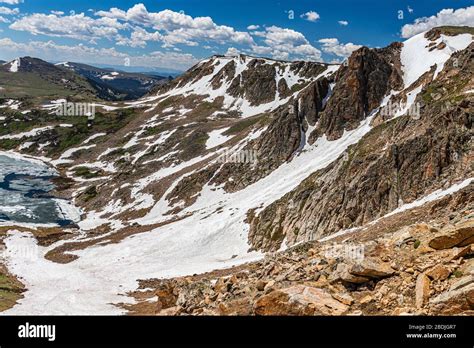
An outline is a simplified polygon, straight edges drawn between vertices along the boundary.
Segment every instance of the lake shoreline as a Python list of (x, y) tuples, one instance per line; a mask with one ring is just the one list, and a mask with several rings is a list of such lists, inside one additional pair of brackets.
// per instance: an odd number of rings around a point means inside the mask
[[(42, 158), (25, 155), (11, 151), (0, 151), (0, 157), (9, 158), (20, 164), (27, 162), (33, 165), (31, 172), (28, 171), (29, 167), (24, 167), (20, 168), (19, 172), (14, 172), (15, 168), (9, 169), (13, 172), (6, 171), (0, 183), (0, 189), (6, 192), (10, 192), (16, 195), (17, 202), (11, 203), (11, 209), (5, 209), (9, 207), (10, 202), (7, 194), (3, 207), (4, 211), (0, 211), (0, 226), (26, 225), (31, 227), (38, 226), (56, 226), (68, 228), (78, 228), (78, 224), (81, 220), (82, 210), (74, 205), (70, 197), (66, 197), (60, 193), (68, 186), (63, 183), (72, 180), (65, 176), (63, 172), (57, 168), (46, 158)], [(21, 210), (22, 204), (26, 211), (29, 208), (38, 210), (43, 209), (43, 215), (49, 217), (42, 219), (48, 221), (41, 221), (42, 217), (39, 216), (40, 221), (31, 221), (31, 217), (16, 219), (10, 214), (14, 214), (15, 210)], [(36, 208), (34, 199), (38, 199), (38, 205)], [(53, 214), (51, 204), (53, 202), (55, 211)], [(53, 215), (57, 215), (55, 219)]]

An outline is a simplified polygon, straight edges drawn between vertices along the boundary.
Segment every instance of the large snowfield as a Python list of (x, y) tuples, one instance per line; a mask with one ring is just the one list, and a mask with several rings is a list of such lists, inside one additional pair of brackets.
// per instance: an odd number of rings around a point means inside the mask
[[(263, 254), (256, 252), (248, 253), (249, 246), (247, 242), (248, 225), (244, 222), (248, 209), (266, 206), (293, 189), (311, 173), (328, 165), (370, 130), (370, 117), (357, 129), (346, 133), (337, 141), (328, 141), (322, 138), (309, 148), (265, 178), (241, 191), (231, 194), (224, 193), (222, 189), (205, 188), (196, 203), (181, 213), (194, 212), (193, 216), (149, 232), (130, 237), (117, 244), (93, 247), (77, 252), (79, 259), (68, 264), (57, 264), (44, 259), (44, 255), (53, 247), (39, 247), (31, 234), (12, 231), (5, 240), (7, 248), (6, 256), (8, 268), (15, 274), (21, 277), (28, 290), (19, 304), (4, 314), (119, 314), (124, 312), (111, 304), (130, 301), (124, 294), (137, 288), (137, 279), (169, 277), (198, 273), (228, 267), (261, 258)], [(223, 212), (204, 218), (221, 206)], [(23, 250), (36, 250), (35, 258)]]

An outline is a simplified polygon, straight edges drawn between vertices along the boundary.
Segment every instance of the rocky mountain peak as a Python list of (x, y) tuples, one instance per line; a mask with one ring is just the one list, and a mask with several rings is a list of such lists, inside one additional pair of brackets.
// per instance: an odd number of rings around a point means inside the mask
[(334, 71), (334, 66), (320, 63), (308, 62), (288, 62), (242, 55), (234, 56), (220, 56), (216, 55), (197, 64), (171, 83), (159, 88), (151, 94), (158, 96), (203, 96), (207, 102), (214, 102), (219, 99), (222, 110), (239, 112), (242, 117), (248, 117), (267, 111), (273, 110), (289, 101), (291, 96), (295, 95), (314, 81), (318, 79), (323, 72), (329, 70)]

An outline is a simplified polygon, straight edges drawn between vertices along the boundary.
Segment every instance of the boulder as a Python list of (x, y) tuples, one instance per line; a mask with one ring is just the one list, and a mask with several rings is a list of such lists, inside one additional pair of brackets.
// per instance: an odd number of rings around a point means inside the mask
[(176, 306), (177, 300), (178, 299), (177, 292), (174, 287), (174, 283), (165, 281), (158, 287), (155, 293), (155, 294), (158, 298), (158, 310), (163, 310), (172, 307)]
[(334, 283), (340, 281), (344, 283), (361, 284), (368, 282), (370, 279), (367, 277), (359, 276), (349, 273), (349, 265), (343, 263), (339, 263), (336, 268), (330, 275), (328, 279), (329, 283)]
[(326, 291), (322, 289), (301, 285), (297, 285), (289, 288), (274, 291), (267, 295), (261, 297), (255, 302), (254, 307), (255, 314), (260, 315), (341, 315), (347, 311), (348, 306), (336, 300)]
[(335, 293), (331, 295), (335, 298), (335, 299), (344, 304), (350, 306), (354, 301), (354, 300), (349, 294), (343, 293)]
[(462, 247), (453, 249), (453, 253), (452, 260), (455, 260), (462, 257), (470, 256), (474, 254), (474, 245), (469, 245)]
[(373, 301), (374, 300), (373, 296), (369, 295), (367, 295), (363, 297), (359, 300), (359, 302), (362, 306), (363, 305), (367, 304)]
[(218, 279), (214, 286), (214, 290), (216, 293), (220, 293), (222, 294), (227, 293), (230, 289), (232, 284), (229, 281), (228, 283), (228, 278), (222, 277)]
[(429, 245), (431, 248), (439, 250), (452, 248), (456, 246), (460, 246), (460, 247), (468, 245), (474, 242), (474, 220), (470, 220), (463, 223), (458, 224), (454, 227), (448, 228), (442, 231), (441, 234), (435, 237), (430, 240)]
[(229, 302), (219, 304), (218, 309), (220, 315), (243, 315), (247, 316), (252, 314), (252, 304), (249, 298), (245, 297), (240, 299), (233, 300)]
[(264, 291), (265, 287), (266, 286), (268, 282), (263, 280), (258, 280), (260, 281), (257, 281), (256, 287), (258, 291)]
[(415, 289), (415, 304), (417, 308), (421, 308), (426, 303), (429, 298), (430, 294), (430, 281), (428, 277), (424, 274), (420, 274), (417, 278)]
[(388, 263), (384, 263), (377, 260), (369, 258), (365, 258), (362, 262), (352, 265), (349, 271), (350, 274), (357, 276), (372, 278), (381, 278), (388, 277), (394, 274), (394, 270), (390, 266)]
[(430, 304), (442, 314), (458, 314), (464, 311), (474, 310), (474, 275), (470, 275), (460, 279), (460, 280), (452, 285), (449, 290), (439, 295), (431, 300)]
[(265, 293), (268, 293), (274, 290), (275, 284), (276, 282), (274, 280), (270, 280), (269, 282), (265, 284), (264, 289), (263, 289)]
[(443, 265), (439, 264), (427, 271), (426, 274), (430, 279), (435, 280), (442, 280), (440, 281), (447, 279), (451, 273), (450, 269)]
[(162, 310), (157, 313), (158, 316), (175, 316), (179, 315), (182, 309), (178, 306), (174, 306)]

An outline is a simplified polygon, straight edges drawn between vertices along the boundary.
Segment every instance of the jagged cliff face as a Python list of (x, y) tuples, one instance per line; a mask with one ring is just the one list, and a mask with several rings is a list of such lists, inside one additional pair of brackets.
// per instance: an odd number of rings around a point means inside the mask
[(400, 89), (402, 82), (400, 63), (400, 44), (394, 44), (386, 49), (374, 50), (364, 47), (354, 52), (348, 60), (347, 65), (343, 65), (335, 77), (336, 83), (332, 91), (332, 95), (329, 99), (321, 116), (315, 131), (317, 136), (325, 134), (331, 140), (340, 137), (345, 129), (354, 129), (359, 125), (360, 121), (367, 117), (369, 113), (376, 109), (389, 91)]
[[(295, 190), (263, 210), (256, 216), (250, 215), (251, 225), (249, 240), (256, 249), (277, 250), (284, 240), (290, 245), (301, 241), (317, 239), (338, 231), (362, 226), (379, 218), (396, 209), (405, 202), (411, 202), (433, 191), (447, 186), (455, 180), (472, 177), (473, 142), (472, 117), (474, 109), (474, 102), (471, 95), (465, 92), (466, 86), (472, 86), (474, 43), (467, 48), (452, 55), (434, 81), (432, 70), (423, 78), (426, 82), (414, 101), (420, 105), (420, 115), (402, 116), (384, 122), (380, 111), (374, 115), (373, 124), (377, 125), (358, 143), (350, 147), (346, 153), (328, 167), (311, 175)], [(394, 90), (402, 84), (400, 73), (395, 70), (385, 76), (392, 76), (381, 83), (393, 81), (385, 91)], [(352, 108), (355, 114), (360, 110), (359, 118), (367, 114), (367, 110), (375, 110), (376, 101), (372, 104), (363, 102)], [(364, 48), (353, 55), (359, 61)], [(340, 69), (339, 76), (344, 83), (348, 83)], [(339, 100), (346, 99), (331, 99), (327, 108)], [(362, 105), (372, 105), (372, 109), (364, 109)], [(349, 93), (340, 85), (341, 93)], [(368, 80), (360, 77), (358, 84)], [(332, 98), (337, 98), (337, 86)]]

